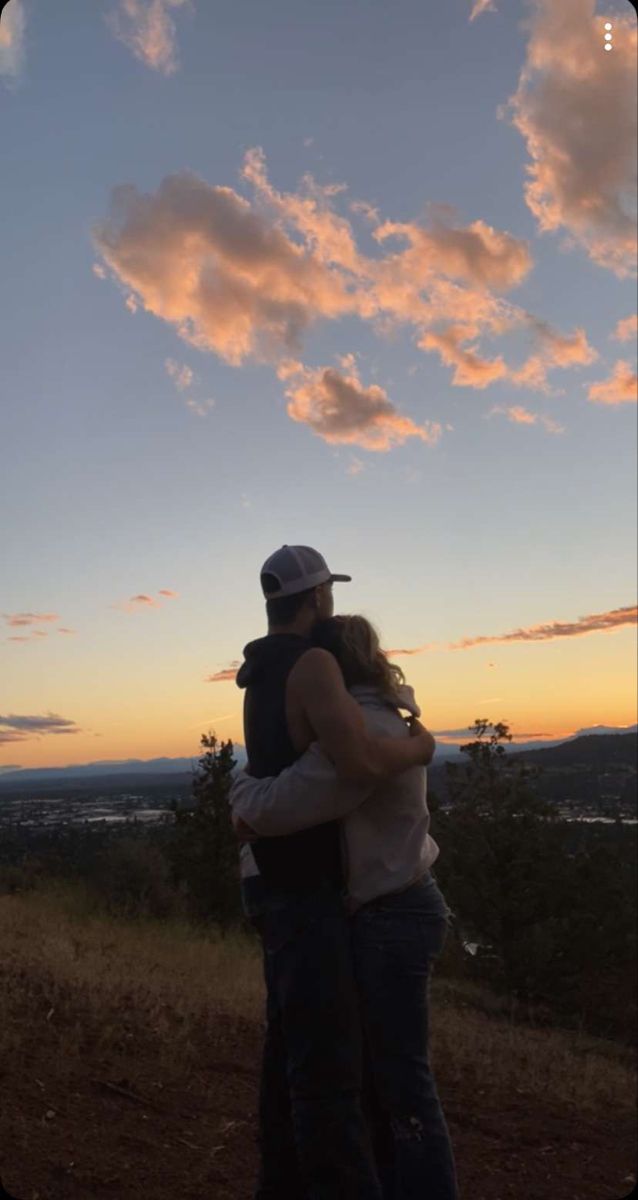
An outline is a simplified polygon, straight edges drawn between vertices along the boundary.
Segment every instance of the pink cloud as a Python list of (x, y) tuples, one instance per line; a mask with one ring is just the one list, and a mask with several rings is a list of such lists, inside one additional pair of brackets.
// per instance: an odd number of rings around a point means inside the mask
[(112, 33), (128, 47), (138, 59), (150, 68), (169, 75), (177, 71), (178, 63), (175, 25), (170, 15), (169, 9), (182, 7), (189, 0), (119, 0), (118, 8), (107, 14), (105, 19)]
[(0, 24), (0, 76), (17, 77), (22, 70), (24, 59), (25, 28), (26, 22), (23, 0), (12, 0), (11, 4), (3, 6), (2, 18)]
[[(0, 730), (0, 737), (4, 737), (4, 740), (17, 740), (32, 736), (70, 734), (82, 732), (75, 722), (52, 713), (43, 716), (9, 714), (5, 716), (0, 715), (0, 726), (4, 727), (10, 731), (9, 735)], [(18, 737), (10, 736), (17, 731)]]
[(474, 20), (485, 12), (492, 12), (496, 13), (497, 11), (493, 0), (475, 0), (471, 13), (469, 18), (470, 22)]
[(534, 413), (522, 406), (494, 406), (490, 411), (488, 416), (500, 413), (506, 415), (511, 422), (522, 425), (536, 425), (540, 423), (549, 433), (556, 434), (563, 433), (566, 429), (553, 419), (544, 414)]
[(155, 196), (141, 196), (130, 186), (114, 189), (116, 217), (95, 226), (97, 247), (124, 286), (137, 292), (146, 310), (175, 325), (180, 336), (195, 347), (211, 350), (236, 367), (249, 357), (264, 361), (299, 346), (301, 333), (320, 316), (331, 318), (354, 310), (356, 305), (343, 280), (309, 250), (304, 251), (277, 226), (253, 210), (250, 204), (230, 188), (210, 186), (189, 172), (164, 178)]
[(621, 341), (629, 340), (633, 337), (638, 336), (638, 314), (632, 314), (626, 318), (619, 320), (613, 332), (610, 336), (615, 339)]
[(607, 405), (614, 406), (625, 403), (636, 403), (638, 399), (638, 377), (635, 370), (625, 360), (617, 360), (612, 371), (611, 375), (608, 379), (588, 386), (588, 397), (590, 401)]
[(465, 332), (460, 326), (449, 325), (445, 331), (440, 333), (428, 332), (423, 334), (418, 342), (419, 347), (423, 349), (436, 349), (444, 363), (456, 367), (451, 382), (456, 386), (469, 386), (479, 390), (485, 388), (495, 381), (507, 376), (507, 368), (502, 357), (491, 360), (480, 357), (474, 348), (463, 349), (460, 343), (464, 340)]
[[(528, 243), (479, 219), (462, 226), (450, 205), (430, 204), (427, 224), (378, 220), (376, 210), (367, 210), (381, 255), (370, 258), (359, 251), (351, 223), (334, 209), (345, 184), (321, 185), (305, 174), (297, 192), (279, 193), (268, 179), (263, 149), (256, 147), (246, 153), (241, 175), (256, 193), (252, 204), (229, 187), (212, 186), (189, 171), (167, 177), (153, 194), (140, 194), (132, 184), (114, 188), (111, 215), (94, 226), (95, 245), (124, 294), (175, 328), (181, 339), (238, 367), (248, 360), (269, 363), (283, 380), (291, 363), (299, 363), (304, 335), (315, 323), (356, 316), (382, 337), (407, 326), (420, 349), (437, 353), (454, 371), (453, 384), (482, 390), (496, 381), (510, 379), (516, 385), (547, 391), (547, 370), (590, 362), (596, 357), (582, 329), (566, 335), (495, 293), (520, 285), (533, 266)], [(297, 387), (289, 412), (295, 420), (303, 410), (315, 428), (334, 433), (326, 422), (326, 387), (345, 402), (338, 380), (315, 373), (314, 381), (306, 376), (302, 395)], [(479, 338), (498, 336), (525, 325), (537, 343), (531, 358), (515, 371), (501, 357), (481, 354)], [(166, 361), (179, 386), (189, 387), (192, 375), (172, 359)], [(416, 428), (393, 417), (394, 429), (406, 436), (420, 436)], [(384, 396), (367, 390), (367, 403), (384, 402)], [(362, 212), (363, 200), (349, 205)], [(361, 382), (354, 389), (363, 403)], [(190, 404), (204, 416), (203, 404)], [(345, 404), (352, 411), (354, 395)]]
[(216, 682), (233, 681), (235, 680), (239, 664), (222, 670), (205, 678), (205, 682)]
[(11, 626), (27, 626), (40, 623), (56, 621), (60, 619), (58, 614), (52, 613), (39, 613), (21, 612), (13, 614), (2, 614), (6, 622)]
[(632, 207), (636, 174), (636, 58), (638, 31), (634, 17), (614, 14), (614, 51), (604, 53), (604, 14), (595, 14), (595, 0), (534, 0), (532, 14), (524, 24), (530, 35), (516, 93), (497, 111), (501, 120), (508, 115), (525, 140), (530, 159), (526, 169), (525, 198), (542, 234), (564, 229), (568, 235), (564, 248), (582, 247), (593, 262), (623, 278), (635, 273), (636, 243), (636, 217)]
[(448, 649), (464, 649), (483, 644), (505, 644), (510, 642), (543, 641), (566, 637), (587, 635), (599, 632), (607, 632), (636, 623), (638, 619), (638, 608), (634, 605), (615, 610), (581, 617), (576, 622), (552, 622), (524, 628), (502, 635), (486, 637), (465, 638), (458, 642), (449, 645)]
[(173, 380), (178, 390), (182, 391), (189, 387), (193, 382), (194, 378), (194, 374), (191, 368), (186, 365), (180, 366), (176, 361), (169, 357), (165, 361), (165, 367), (169, 375)]
[(506, 644), (516, 642), (532, 642), (553, 640), (559, 638), (589, 635), (600, 632), (611, 632), (620, 628), (636, 624), (638, 620), (638, 607), (634, 605), (582, 617), (573, 622), (562, 622), (556, 621), (518, 629), (506, 634), (499, 635), (464, 638), (457, 642), (444, 645), (433, 643), (425, 644), (409, 649), (393, 649), (383, 651), (389, 657), (403, 655), (414, 655), (437, 649), (462, 650), (485, 644)]
[(428, 273), (438, 274), (483, 288), (508, 290), (522, 282), (534, 264), (528, 244), (492, 227), (481, 220), (477, 220), (465, 227), (455, 227), (450, 223), (451, 210), (446, 206), (430, 205), (431, 222), (429, 230), (413, 222), (404, 223), (387, 221), (376, 228), (373, 235), (380, 244), (390, 238), (398, 238), (409, 242), (410, 250), (403, 254), (404, 264), (409, 263), (418, 276)]
[[(149, 594), (141, 593), (130, 597), (128, 601), (111, 605), (110, 607), (129, 613), (148, 611), (151, 609), (162, 609), (162, 603)], [(159, 589), (157, 595), (167, 599), (177, 598), (179, 593), (171, 589)]]
[(359, 379), (355, 368), (351, 366), (348, 375), (329, 367), (312, 370), (301, 367), (286, 390), (289, 401), (287, 410), (292, 419), (309, 425), (315, 434), (332, 444), (354, 444), (371, 451), (387, 451), (391, 446), (404, 443), (408, 438), (417, 437), (427, 444), (434, 445), (441, 435), (441, 426), (432, 422), (419, 425), (398, 412), (382, 388), (375, 385), (365, 388)]

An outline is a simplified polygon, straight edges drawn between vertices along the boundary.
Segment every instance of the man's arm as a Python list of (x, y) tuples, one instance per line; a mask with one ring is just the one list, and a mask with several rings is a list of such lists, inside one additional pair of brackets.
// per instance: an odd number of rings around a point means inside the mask
[(375, 788), (376, 782), (373, 778), (364, 783), (347, 782), (336, 777), (335, 769), (317, 742), (313, 742), (306, 752), (289, 767), (284, 769), (275, 777), (256, 779), (244, 771), (237, 772), (232, 781), (229, 795), (236, 832), (241, 836), (242, 822), (257, 834), (265, 837), (289, 834), (334, 820), (342, 818), (359, 806)]
[(341, 671), (333, 655), (323, 649), (312, 647), (300, 657), (290, 673), (289, 682), (292, 696), (300, 706), (311, 726), (322, 749), (334, 765), (339, 780), (356, 782), (384, 778), (400, 773), (416, 765), (427, 765), (433, 756), (435, 739), (418, 722), (414, 722), (409, 738), (372, 738), (366, 727), (361, 707), (346, 689)]

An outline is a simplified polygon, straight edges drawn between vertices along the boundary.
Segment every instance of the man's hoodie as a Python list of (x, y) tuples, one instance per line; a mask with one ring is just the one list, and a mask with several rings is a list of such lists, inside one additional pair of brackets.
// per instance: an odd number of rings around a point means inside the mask
[[(278, 775), (299, 757), (288, 732), (285, 703), (287, 678), (299, 657), (311, 646), (310, 639), (300, 634), (271, 634), (248, 643), (244, 649), (245, 660), (236, 677), (237, 686), (245, 689), (244, 710), (244, 729), (249, 773), (255, 780)], [(266, 834), (252, 845), (252, 855), (264, 880), (275, 887), (299, 889), (312, 888), (327, 880), (340, 888), (343, 884), (343, 870), (340, 851), (340, 832), (337, 823), (326, 820), (318, 826), (273, 839)]]

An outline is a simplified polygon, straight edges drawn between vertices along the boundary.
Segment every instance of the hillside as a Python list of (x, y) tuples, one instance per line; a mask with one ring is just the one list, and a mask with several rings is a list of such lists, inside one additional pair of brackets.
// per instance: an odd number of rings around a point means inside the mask
[[(525, 763), (541, 769), (541, 776), (534, 785), (539, 794), (578, 811), (603, 814), (619, 803), (624, 813), (632, 815), (635, 809), (638, 733), (632, 732), (624, 734), (598, 734), (586, 735), (548, 748), (520, 751), (507, 751), (507, 759)], [(428, 771), (428, 788), (443, 804), (449, 801), (448, 780), (446, 762), (438, 761), (436, 756)], [(469, 761), (463, 755), (461, 760)]]
[(520, 752), (510, 752), (507, 756), (543, 767), (565, 766), (578, 767), (585, 766), (595, 768), (600, 771), (605, 771), (615, 766), (626, 765), (636, 771), (638, 754), (638, 733), (632, 732), (623, 734), (588, 735), (547, 748)]
[[(257, 1166), (256, 1132), (263, 996), (260, 955), (254, 943), (235, 937), (223, 941), (177, 923), (125, 922), (83, 913), (72, 894), (38, 893), (28, 896), (0, 896), (0, 1046), (5, 1103), (0, 1108), (0, 1177), (9, 1192), (22, 1200), (217, 1200), (251, 1200)], [(450, 980), (438, 968), (432, 982), (431, 1040), (432, 1060), (455, 1151), (461, 1196), (481, 1200), (614, 1200), (629, 1194), (635, 1179), (635, 1075), (628, 1054), (612, 1044), (559, 1030), (514, 1024), (488, 991)]]

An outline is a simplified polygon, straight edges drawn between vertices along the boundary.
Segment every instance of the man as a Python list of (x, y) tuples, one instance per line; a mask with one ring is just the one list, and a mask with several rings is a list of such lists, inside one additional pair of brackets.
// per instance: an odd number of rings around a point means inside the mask
[[(263, 942), (268, 1008), (261, 1083), (259, 1129), (261, 1165), (255, 1200), (381, 1200), (368, 1131), (360, 1108), (361, 1034), (345, 910), (338, 821), (332, 821), (295, 834), (257, 840), (241, 847), (242, 901)], [(286, 716), (287, 693), (341, 779), (362, 783), (386, 777), (431, 761), (434, 739), (417, 721), (409, 739), (370, 738), (359, 704), (348, 694), (337, 662), (329, 652), (311, 646), (310, 634), (316, 621), (333, 615), (332, 583), (352, 578), (331, 573), (323, 557), (311, 547), (285, 545), (267, 559), (260, 572), (268, 619), (268, 634), (244, 647), (245, 660), (237, 675), (237, 686), (245, 688), (244, 731), (249, 773), (258, 778), (278, 774), (300, 756), (291, 739)]]

